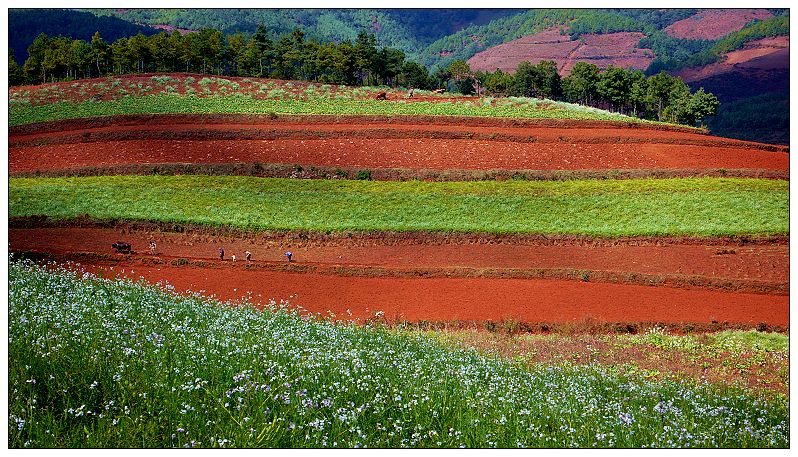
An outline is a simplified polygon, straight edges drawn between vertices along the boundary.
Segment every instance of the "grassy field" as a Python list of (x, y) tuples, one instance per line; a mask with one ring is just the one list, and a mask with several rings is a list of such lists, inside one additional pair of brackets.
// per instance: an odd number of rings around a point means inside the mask
[[(12, 89), (9, 93), (9, 126), (65, 119), (126, 114), (198, 113), (358, 115), (447, 115), (488, 117), (609, 120), (628, 122), (645, 122), (638, 119), (593, 108), (560, 102), (519, 97), (495, 98), (452, 97), (447, 94), (438, 101), (407, 101), (405, 91), (391, 92), (391, 101), (374, 100), (374, 94), (389, 88), (316, 85), (300, 86), (288, 81), (256, 80), (232, 81), (222, 78), (203, 78), (197, 82), (194, 77), (178, 78), (152, 76), (143, 83), (123, 82), (120, 78), (105, 82), (79, 82), (22, 89)], [(431, 95), (418, 90), (417, 95)], [(104, 99), (92, 99), (97, 94)]]
[(597, 365), (577, 367), (566, 364), (528, 366), (468, 350), (451, 349), (423, 335), (372, 327), (361, 327), (303, 318), (274, 305), (264, 313), (247, 306), (234, 307), (197, 296), (179, 296), (154, 287), (41, 268), (9, 260), (8, 370), (9, 447), (472, 447), (789, 447), (789, 411), (786, 397), (758, 396), (742, 390), (695, 382), (654, 381), (641, 376), (618, 375)]
[(229, 226), (236, 228), (257, 230), (372, 231), (376, 230), (511, 233), (578, 234), (601, 236), (672, 235), (701, 236), (787, 234), (789, 218), (788, 182), (777, 180), (706, 178), (547, 182), (528, 181), (438, 182), (383, 182), (336, 180), (300, 180), (244, 177), (184, 176), (106, 176), (73, 178), (13, 178), (9, 180), (9, 217), (43, 215), (58, 219), (67, 219), (85, 215), (98, 219), (118, 219)]
[(295, 100), (271, 99), (262, 100), (240, 95), (203, 97), (175, 95), (148, 95), (140, 97), (129, 97), (112, 101), (61, 102), (38, 106), (12, 106), (9, 110), (9, 126), (66, 119), (129, 114), (196, 114), (201, 113), (266, 114), (345, 115), (438, 115), (517, 118), (612, 120), (634, 122), (631, 118), (591, 109), (579, 109), (576, 105), (571, 109), (537, 109), (534, 104), (505, 102), (497, 105), (476, 105), (470, 101), (438, 102), (386, 102), (374, 100), (328, 99)]

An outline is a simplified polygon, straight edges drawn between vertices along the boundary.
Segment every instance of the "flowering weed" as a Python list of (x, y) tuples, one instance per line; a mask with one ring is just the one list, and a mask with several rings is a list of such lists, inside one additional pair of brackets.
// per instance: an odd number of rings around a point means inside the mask
[(140, 283), (107, 280), (53, 266), (47, 269), (12, 259), (9, 265), (9, 447), (623, 447), (789, 447), (789, 419), (787, 401), (756, 397), (738, 390), (620, 377), (593, 366), (579, 368), (547, 367), (527, 368), (469, 350), (451, 350), (423, 335), (323, 321), (300, 315), (272, 302), (263, 313), (244, 302), (231, 306), (193, 294), (179, 295)]

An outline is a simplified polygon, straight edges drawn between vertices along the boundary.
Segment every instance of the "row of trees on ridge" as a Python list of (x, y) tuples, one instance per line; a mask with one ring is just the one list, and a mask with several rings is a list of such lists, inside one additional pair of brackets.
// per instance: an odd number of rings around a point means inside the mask
[(388, 47), (378, 47), (374, 35), (361, 32), (354, 42), (326, 43), (305, 39), (304, 33), (298, 29), (275, 40), (270, 39), (266, 30), (262, 27), (249, 37), (241, 33), (224, 34), (214, 29), (204, 29), (196, 33), (164, 32), (150, 36), (140, 34), (127, 38), (121, 38), (109, 44), (96, 32), (90, 41), (40, 34), (28, 48), (29, 56), (20, 69), (10, 54), (10, 84), (35, 83), (141, 72), (185, 72), (237, 76), (269, 77), (282, 79), (315, 81), (334, 84), (365, 85), (413, 85), (417, 87), (431, 86), (426, 68), (406, 59), (403, 51)]
[(700, 89), (693, 94), (682, 80), (663, 72), (647, 77), (643, 72), (610, 66), (602, 71), (595, 65), (584, 62), (576, 63), (567, 77), (561, 78), (555, 61), (521, 62), (514, 73), (472, 71), (464, 60), (457, 60), (431, 74), (423, 65), (407, 60), (403, 51), (387, 47), (378, 47), (373, 35), (361, 31), (354, 42), (322, 43), (307, 39), (299, 28), (272, 41), (263, 26), (250, 36), (239, 33), (225, 35), (214, 29), (204, 29), (197, 33), (162, 32), (148, 37), (141, 34), (107, 43), (96, 32), (90, 42), (40, 34), (28, 48), (29, 57), (21, 68), (9, 53), (9, 81), (11, 85), (144, 72), (190, 72), (222, 75), (264, 77), (353, 85), (383, 85), (431, 89), (443, 87), (467, 95), (475, 93), (499, 96), (525, 96), (567, 101), (614, 111), (633, 116), (691, 125), (702, 123), (705, 117), (715, 115), (719, 104), (715, 96)]
[(543, 61), (534, 64), (526, 61), (520, 63), (513, 74), (498, 69), (494, 72), (472, 72), (465, 61), (454, 61), (449, 67), (447, 76), (452, 78), (461, 93), (479, 92), (496, 96), (519, 96), (545, 98), (595, 107), (637, 117), (690, 125), (702, 124), (705, 117), (716, 115), (719, 104), (717, 97), (701, 88), (692, 93), (688, 85), (679, 78), (662, 72), (647, 77), (642, 71), (609, 66), (602, 71), (596, 65), (585, 62), (577, 62), (565, 78), (561, 78), (555, 61)]

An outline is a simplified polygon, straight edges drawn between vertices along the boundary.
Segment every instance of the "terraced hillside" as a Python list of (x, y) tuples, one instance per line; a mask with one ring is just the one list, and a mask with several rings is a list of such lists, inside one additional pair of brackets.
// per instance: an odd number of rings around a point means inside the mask
[[(395, 321), (496, 321), (507, 319), (534, 324), (594, 320), (601, 322), (661, 322), (670, 325), (788, 325), (788, 148), (719, 138), (695, 129), (642, 122), (607, 113), (538, 100), (481, 99), (388, 91), (386, 100), (373, 100), (376, 91), (251, 79), (195, 78), (188, 75), (156, 75), (14, 89), (10, 94), (9, 171), (10, 242), (12, 251), (83, 263), (109, 274), (168, 281), (179, 289), (201, 290), (226, 298), (286, 299), (308, 311), (365, 319), (377, 312)], [(110, 243), (122, 240), (133, 244), (133, 255), (115, 255)], [(83, 117), (92, 110), (105, 116)], [(282, 255), (291, 250), (291, 263)]]

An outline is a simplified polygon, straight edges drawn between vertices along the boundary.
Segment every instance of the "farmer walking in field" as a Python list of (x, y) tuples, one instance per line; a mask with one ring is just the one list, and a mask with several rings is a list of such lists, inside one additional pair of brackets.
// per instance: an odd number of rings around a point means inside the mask
[(219, 256), (220, 260), (224, 261), (224, 251), (223, 247), (220, 247), (219, 250)]
[(292, 260), (292, 253), (291, 251), (287, 251), (285, 254), (285, 255), (290, 263)]
[(155, 255), (156, 253), (156, 244), (154, 240), (152, 240), (149, 242), (149, 246), (151, 255)]

